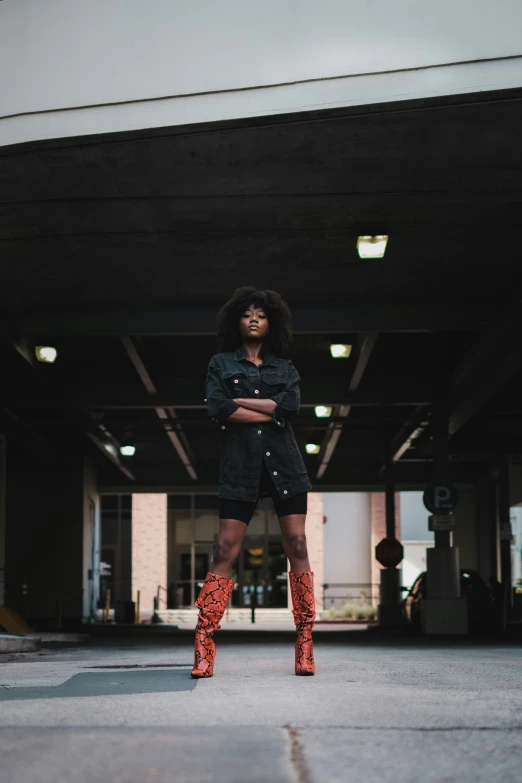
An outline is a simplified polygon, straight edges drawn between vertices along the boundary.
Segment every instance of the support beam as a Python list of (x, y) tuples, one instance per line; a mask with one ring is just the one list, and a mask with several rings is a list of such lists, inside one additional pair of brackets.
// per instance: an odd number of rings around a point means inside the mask
[[(165, 407), (159, 406), (155, 406), (155, 410), (158, 417), (162, 422), (164, 430), (174, 447), (184, 466), (192, 480), (197, 480), (197, 475), (193, 466), (194, 457), (190, 458), (187, 452), (190, 450), (188, 442), (182, 427), (179, 423), (172, 425), (171, 418), (175, 418), (175, 412), (173, 407), (169, 407), (170, 416)], [(157, 390), (133, 341), (130, 336), (122, 336), (121, 341), (147, 392), (151, 396), (157, 396)]]
[(452, 383), (455, 396), (459, 400), (449, 420), (449, 434), (453, 435), (498, 394), (522, 368), (522, 353), (520, 349), (520, 337), (522, 330), (522, 322), (520, 316), (522, 299), (519, 295), (515, 300), (506, 303), (506, 314), (501, 321), (484, 331), (461, 361), (453, 374)]
[[(67, 389), (59, 396), (47, 392), (43, 388), (41, 394), (27, 393), (27, 387), (2, 384), (0, 391), (0, 407), (32, 408), (36, 409), (71, 408), (85, 407), (111, 409), (150, 409), (158, 407), (174, 407), (178, 409), (207, 409), (202, 400), (200, 404), (195, 404), (194, 399), (201, 398), (201, 380), (192, 381), (188, 387), (180, 383), (162, 384), (161, 390), (155, 395), (130, 389), (124, 384), (108, 384), (102, 383), (91, 389), (86, 389), (86, 385), (67, 384)], [(320, 383), (310, 378), (303, 386), (302, 408), (311, 408), (321, 404), (327, 405), (337, 408), (343, 405), (354, 407), (413, 407), (427, 404), (432, 397), (430, 390), (424, 387), (416, 387), (378, 392), (348, 393), (342, 391), (340, 380), (335, 379), (335, 383), (327, 379)]]
[(453, 435), (500, 393), (519, 372), (522, 368), (522, 353), (519, 343), (506, 350), (505, 345), (501, 350), (502, 359), (493, 366), (484, 367), (481, 379), (471, 389), (454, 410), (449, 419), (449, 434)]
[[(417, 408), (414, 416), (407, 422), (403, 428), (393, 440), (389, 448), (389, 463), (392, 464), (399, 461), (403, 455), (410, 449), (412, 445), (424, 432), (430, 422), (430, 413), (428, 405), (422, 405)], [(387, 464), (383, 463), (380, 469), (380, 473), (384, 473), (387, 468)]]
[[(348, 389), (349, 394), (357, 391), (365, 371), (376, 341), (378, 335), (372, 333), (364, 336), (361, 343), (358, 357)], [(322, 457), (317, 473), (317, 479), (322, 478), (332, 457), (343, 428), (343, 424), (337, 421), (330, 423), (326, 432), (321, 449)], [(351, 405), (343, 404), (336, 411), (336, 415), (342, 418), (347, 418), (351, 409)]]
[[(63, 311), (51, 311), (22, 315), (14, 319), (3, 318), (0, 322), (0, 335), (20, 334), (35, 337), (44, 334), (55, 336), (72, 336), (171, 335), (214, 335), (218, 305), (214, 307), (196, 307), (177, 306), (167, 310), (145, 310), (123, 311), (110, 307), (106, 311), (98, 309), (89, 312)], [(460, 303), (442, 308), (435, 304), (360, 304), (349, 306), (304, 308), (295, 306), (292, 311), (295, 334), (309, 334), (391, 332), (428, 332), (476, 329), (487, 325), (483, 307)]]
[[(87, 432), (86, 435), (103, 454), (130, 480), (135, 482), (136, 478), (132, 472), (124, 465), (123, 465), (118, 456), (117, 444), (113, 443), (110, 443), (108, 439), (104, 441), (92, 432)], [(113, 445), (113, 450), (107, 447)], [(128, 487), (125, 491), (129, 491)]]

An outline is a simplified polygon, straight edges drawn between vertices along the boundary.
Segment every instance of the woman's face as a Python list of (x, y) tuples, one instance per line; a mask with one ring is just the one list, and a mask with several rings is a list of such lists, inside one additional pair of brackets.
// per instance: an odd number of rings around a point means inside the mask
[(241, 338), (244, 340), (257, 340), (261, 341), (265, 338), (268, 331), (269, 325), (268, 319), (263, 309), (252, 304), (241, 313), (239, 325)]

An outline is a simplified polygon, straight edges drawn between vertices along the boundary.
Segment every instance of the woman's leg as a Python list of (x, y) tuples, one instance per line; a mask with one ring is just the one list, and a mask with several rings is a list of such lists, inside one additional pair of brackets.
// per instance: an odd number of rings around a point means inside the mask
[(213, 562), (210, 571), (217, 575), (230, 580), (232, 572), (232, 568), (239, 555), (247, 528), (247, 524), (237, 519), (219, 519), (220, 528), (214, 545)]
[(294, 617), (297, 633), (297, 637), (295, 649), (295, 674), (302, 676), (309, 676), (315, 674), (314, 654), (312, 636), (312, 630), (315, 619), (314, 583), (308, 556), (305, 528), (306, 514), (293, 514), (279, 518), (282, 533), (283, 547), (290, 562), (290, 572), (289, 577)]
[(294, 514), (279, 518), (280, 523), (283, 548), (290, 563), (290, 571), (296, 573), (310, 572), (311, 568), (308, 556), (305, 528), (306, 514)]
[(207, 574), (196, 603), (199, 610), (198, 620), (195, 631), (195, 643), (194, 666), (191, 673), (192, 678), (207, 678), (213, 676), (213, 672), (216, 652), (213, 636), (214, 632), (220, 628), (219, 624), (225, 611), (235, 583), (230, 579), (233, 565), (239, 553), (247, 527), (246, 523), (236, 519), (220, 519), (220, 525), (214, 548), (214, 555), (212, 567)]

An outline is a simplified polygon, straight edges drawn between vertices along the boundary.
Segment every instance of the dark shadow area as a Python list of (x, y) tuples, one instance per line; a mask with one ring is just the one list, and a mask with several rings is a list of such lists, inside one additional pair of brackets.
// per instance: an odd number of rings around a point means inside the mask
[(58, 686), (45, 686), (6, 688), (0, 688), (0, 701), (11, 701), (60, 698), (76, 698), (113, 695), (132, 695), (142, 693), (162, 693), (184, 691), (189, 691), (195, 688), (197, 681), (190, 679), (188, 667), (186, 670), (166, 671), (161, 670), (104, 672), (92, 672), (77, 674)]

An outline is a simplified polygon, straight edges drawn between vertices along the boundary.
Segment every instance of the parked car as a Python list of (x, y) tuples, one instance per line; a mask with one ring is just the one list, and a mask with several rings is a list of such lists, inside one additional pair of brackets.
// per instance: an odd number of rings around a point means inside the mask
[[(468, 617), (468, 628), (470, 633), (484, 633), (493, 632), (497, 626), (497, 608), (494, 591), (475, 570), (460, 569), (460, 580), (461, 596), (467, 597)], [(421, 601), (427, 597), (426, 584), (426, 572), (421, 572), (409, 590), (402, 602), (403, 615), (413, 629), (420, 632), (421, 628)]]

